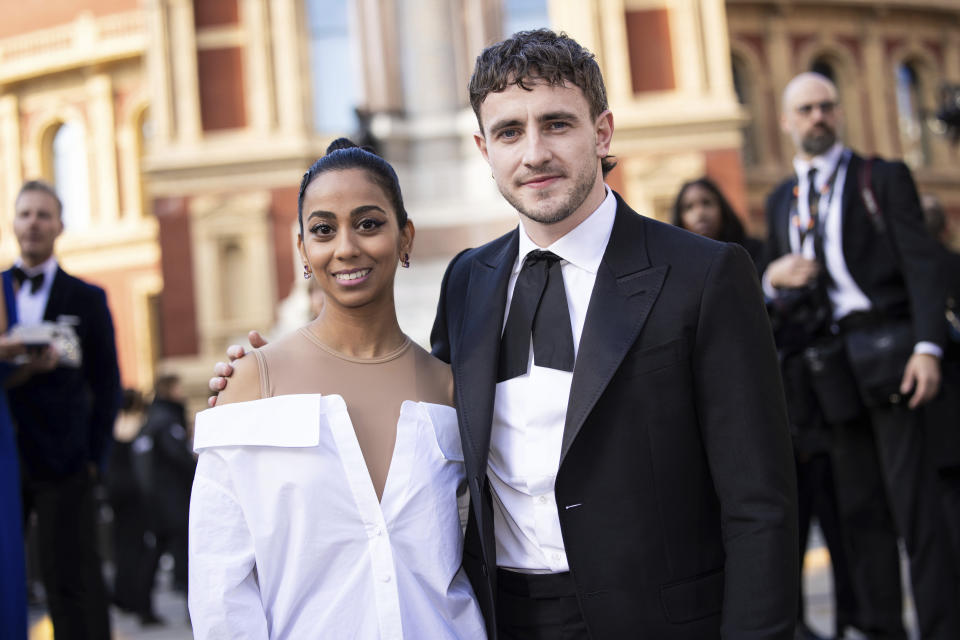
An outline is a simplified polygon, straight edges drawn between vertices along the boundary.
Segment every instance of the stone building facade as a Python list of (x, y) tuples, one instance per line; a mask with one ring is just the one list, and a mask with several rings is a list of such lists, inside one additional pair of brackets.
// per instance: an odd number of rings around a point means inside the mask
[[(498, 193), (472, 138), (476, 125), (465, 86), (479, 49), (522, 27), (547, 26), (567, 32), (596, 53), (604, 74), (616, 128), (612, 150), (620, 163), (608, 180), (641, 213), (665, 220), (681, 182), (705, 174), (716, 179), (756, 233), (762, 232), (762, 195), (789, 170), (790, 148), (777, 127), (780, 88), (793, 73), (810, 67), (831, 70), (850, 114), (849, 140), (860, 150), (910, 158), (923, 188), (939, 192), (955, 215), (960, 211), (960, 182), (954, 152), (926, 122), (941, 81), (960, 82), (960, 14), (953, 1), (657, 0), (122, 0), (0, 0), (6, 19), (0, 25), (0, 259), (8, 263), (16, 253), (10, 228), (15, 191), (23, 179), (42, 175), (66, 192), (68, 230), (58, 249), (65, 267), (106, 287), (116, 322), (125, 385), (148, 386), (157, 368), (181, 372), (200, 400), (213, 362), (250, 328), (287, 327), (305, 321), (305, 288), (294, 246), (297, 190), (300, 176), (333, 138), (346, 134), (374, 144), (397, 169), (417, 232), (412, 268), (398, 275), (397, 308), (405, 332), (426, 342), (443, 269), (456, 251), (495, 237), (515, 225), (517, 219)], [(897, 96), (915, 96), (913, 121), (898, 109)]]

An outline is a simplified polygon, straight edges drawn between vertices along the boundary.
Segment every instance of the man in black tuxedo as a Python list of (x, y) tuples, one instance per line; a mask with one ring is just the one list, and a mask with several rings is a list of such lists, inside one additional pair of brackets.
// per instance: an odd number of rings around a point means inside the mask
[(55, 323), (77, 337), (61, 344), (69, 345), (53, 370), (35, 375), (9, 391), (12, 416), (16, 425), (21, 462), (25, 513), (36, 512), (41, 569), (56, 639), (108, 640), (110, 636), (108, 610), (97, 545), (94, 486), (106, 456), (119, 403), (119, 377), (112, 322), (104, 291), (62, 271), (53, 255), (55, 241), (62, 231), (61, 203), (51, 186), (37, 180), (24, 183), (16, 200), (14, 232), (22, 252), (11, 271), (19, 286), (16, 297), (18, 324), (25, 328), (43, 322)]
[[(782, 390), (771, 332), (751, 257), (739, 246), (712, 241), (636, 214), (602, 179), (614, 164), (608, 153), (614, 125), (594, 56), (568, 37), (540, 30), (520, 33), (482, 52), (469, 86), (480, 129), (475, 138), (505, 199), (519, 212), (521, 226), (505, 236), (455, 257), (445, 273), (432, 338), (434, 355), (451, 363), (471, 500), (464, 562), (485, 617), (490, 639), (700, 639), (711, 638), (792, 639), (797, 607), (798, 555), (795, 476)], [(230, 375), (231, 367), (218, 362), (217, 376)], [(222, 376), (209, 382), (215, 392), (226, 384)]]
[(711, 241), (636, 214), (602, 179), (615, 163), (607, 156), (614, 128), (599, 68), (592, 55), (569, 37), (542, 30), (520, 33), (481, 52), (469, 87), (480, 130), (474, 136), (503, 196), (519, 213), (521, 226), (505, 236), (455, 257), (445, 274), (432, 339), (434, 354), (452, 364), (472, 504), (464, 560), (493, 638), (792, 638), (797, 603), (796, 490), (783, 396), (771, 334), (751, 259), (739, 246)]
[[(944, 341), (943, 296), (931, 237), (925, 232), (915, 185), (904, 163), (861, 158), (837, 141), (843, 117), (835, 85), (820, 74), (804, 73), (793, 79), (784, 91), (782, 125), (796, 145), (795, 175), (774, 189), (767, 203), (769, 265), (763, 277), (764, 290), (773, 300), (807, 299), (807, 316), (823, 319), (808, 326), (814, 349), (806, 354), (831, 352), (826, 345), (839, 345), (834, 357), (809, 370), (821, 409), (834, 417), (834, 471), (842, 528), (848, 542), (851, 571), (860, 606), (860, 626), (872, 637), (905, 637), (902, 620), (896, 532), (904, 539), (910, 560), (910, 572), (921, 635), (924, 639), (960, 637), (957, 577), (951, 567), (921, 407), (937, 395)], [(879, 361), (865, 368), (864, 360), (888, 352), (889, 366)], [(865, 350), (862, 346), (865, 335), (873, 340)], [(902, 350), (887, 349), (901, 343)]]

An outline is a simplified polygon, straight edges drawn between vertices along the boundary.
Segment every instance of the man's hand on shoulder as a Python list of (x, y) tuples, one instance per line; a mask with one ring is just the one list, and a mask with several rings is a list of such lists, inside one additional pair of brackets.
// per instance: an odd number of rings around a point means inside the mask
[[(218, 394), (227, 387), (228, 379), (234, 374), (234, 369), (231, 363), (245, 356), (246, 352), (243, 346), (239, 345), (230, 345), (226, 352), (230, 363), (221, 362), (217, 362), (214, 367), (215, 376), (211, 378), (208, 384), (209, 390), (215, 393), (208, 398), (208, 406), (213, 408), (217, 404)], [(248, 333), (248, 339), (251, 347), (256, 349), (265, 346), (267, 342), (258, 331), (253, 330)]]
[(933, 399), (939, 390), (941, 378), (940, 361), (936, 356), (926, 353), (914, 353), (910, 358), (905, 368), (900, 388), (901, 394), (906, 395), (912, 392), (908, 405), (909, 409), (915, 409)]

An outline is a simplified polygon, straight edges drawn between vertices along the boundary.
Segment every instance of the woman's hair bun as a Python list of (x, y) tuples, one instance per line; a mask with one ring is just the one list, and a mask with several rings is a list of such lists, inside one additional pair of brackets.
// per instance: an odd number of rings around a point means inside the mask
[(342, 149), (358, 148), (357, 144), (345, 137), (340, 137), (331, 142), (325, 151), (325, 155), (329, 155), (329, 154)]

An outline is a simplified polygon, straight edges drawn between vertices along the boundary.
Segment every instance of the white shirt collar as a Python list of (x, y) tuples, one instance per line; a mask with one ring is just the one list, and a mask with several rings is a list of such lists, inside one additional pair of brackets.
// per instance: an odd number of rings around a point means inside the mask
[(799, 180), (804, 181), (808, 173), (811, 168), (817, 168), (816, 180), (818, 184), (814, 186), (820, 187), (830, 176), (839, 162), (844, 152), (844, 147), (841, 142), (837, 142), (826, 152), (809, 160), (795, 156), (793, 162), (794, 167)]
[[(616, 212), (616, 199), (612, 191), (606, 186), (606, 197), (594, 212), (573, 229), (543, 250), (551, 251), (564, 260), (588, 272), (595, 274), (598, 269), (610, 237)], [(528, 237), (521, 224), (520, 229), (518, 258), (514, 266), (513, 272), (518, 273), (522, 267), (525, 257), (530, 251), (541, 249)]]
[(55, 256), (51, 255), (47, 260), (40, 264), (32, 267), (27, 267), (23, 262), (22, 258), (18, 257), (13, 264), (20, 268), (30, 277), (34, 276), (41, 272), (44, 273), (45, 282), (51, 282), (58, 268), (58, 263)]

